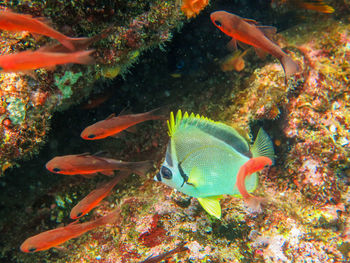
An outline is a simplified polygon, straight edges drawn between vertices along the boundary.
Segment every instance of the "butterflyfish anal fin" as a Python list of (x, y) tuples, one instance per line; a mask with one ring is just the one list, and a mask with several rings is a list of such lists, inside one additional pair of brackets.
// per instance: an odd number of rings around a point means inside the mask
[(261, 128), (260, 129), (256, 139), (251, 149), (251, 150), (253, 157), (255, 157), (264, 156), (270, 158), (274, 163), (275, 155), (272, 142), (268, 134)]
[(199, 198), (198, 199), (199, 202), (206, 212), (207, 212), (211, 215), (219, 219), (221, 218), (221, 207), (219, 201), (221, 197), (222, 196), (209, 196), (211, 197)]

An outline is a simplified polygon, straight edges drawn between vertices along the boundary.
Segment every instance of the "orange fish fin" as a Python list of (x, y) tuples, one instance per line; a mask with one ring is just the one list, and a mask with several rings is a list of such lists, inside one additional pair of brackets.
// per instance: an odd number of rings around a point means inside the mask
[(83, 176), (85, 178), (90, 179), (95, 176), (99, 174), (97, 173), (92, 173), (90, 174), (81, 174), (81, 176)]
[(84, 156), (91, 155), (91, 153), (89, 152), (83, 152), (85, 153), (77, 154), (77, 156)]
[(107, 170), (100, 172), (100, 173), (107, 176), (113, 176), (115, 174), (114, 171), (115, 170)]
[(132, 114), (132, 111), (130, 107), (128, 106), (124, 108), (123, 108), (118, 115), (119, 116), (121, 116), (125, 115)]
[(287, 55), (286, 55), (281, 58), (281, 63), (285, 72), (286, 78), (289, 78), (290, 76), (295, 74), (301, 72), (301, 69), (298, 63), (293, 60)]
[(250, 24), (253, 24), (256, 25), (260, 23), (256, 21), (257, 20), (251, 19), (243, 18), (244, 21)]
[(272, 26), (257, 26), (258, 29), (263, 32), (264, 35), (271, 40), (274, 41), (275, 36), (277, 32), (277, 28)]
[(259, 58), (264, 59), (266, 58), (267, 52), (266, 52), (263, 50), (259, 48), (255, 47), (254, 48), (254, 49), (256, 53), (259, 57)]
[(119, 139), (124, 138), (126, 134), (125, 131), (126, 130), (122, 131), (116, 134), (109, 136), (107, 137), (116, 138), (114, 139)]
[(68, 224), (68, 227), (70, 225), (74, 225), (78, 223), (79, 221), (79, 219), (76, 220)]
[(132, 126), (128, 128), (127, 127), (126, 131), (134, 134), (137, 133), (138, 130), (136, 126)]
[(52, 248), (55, 248), (59, 250), (59, 251), (63, 251), (64, 252), (68, 251), (68, 249), (62, 246), (55, 246)]
[(249, 49), (251, 46), (243, 42), (239, 41), (237, 41), (238, 46), (245, 50)]
[(226, 45), (226, 47), (229, 51), (233, 51), (237, 50), (237, 43), (236, 39), (232, 38), (231, 41), (229, 41)]
[(93, 154), (93, 156), (102, 157), (106, 156), (108, 153), (108, 151), (104, 151), (102, 150), (100, 151), (99, 151)]
[(51, 27), (52, 27), (52, 23), (53, 24), (51, 20), (45, 17), (35, 17), (35, 19)]
[(106, 120), (116, 117), (116, 115), (117, 114), (113, 113), (111, 114), (106, 118), (104, 119)]
[[(94, 62), (94, 61), (93, 57), (89, 56), (96, 50), (88, 50), (86, 51), (80, 51), (73, 53), (71, 53), (74, 58), (73, 62), (79, 64), (93, 64)], [(63, 42), (62, 40), (59, 41)]]
[(24, 70), (26, 71), (22, 71), (21, 73), (28, 76), (37, 81), (39, 81), (38, 77), (37, 76), (33, 70)]

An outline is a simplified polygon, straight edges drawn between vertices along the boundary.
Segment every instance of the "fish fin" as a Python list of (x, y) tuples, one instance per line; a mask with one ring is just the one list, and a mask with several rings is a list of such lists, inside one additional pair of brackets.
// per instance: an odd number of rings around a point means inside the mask
[(269, 39), (273, 41), (274, 41), (274, 38), (277, 32), (277, 28), (272, 26), (257, 26), (258, 29)]
[(227, 50), (232, 51), (238, 50), (237, 49), (237, 40), (233, 38), (232, 37), (231, 41), (229, 41), (226, 45)]
[(113, 113), (111, 114), (106, 118), (104, 119), (107, 120), (108, 120), (117, 116), (115, 115), (117, 114)]
[(252, 24), (256, 25), (260, 22), (255, 21), (257, 20), (252, 19), (242, 18), (244, 21), (250, 24)]
[(92, 154), (92, 156), (101, 157), (106, 157), (104, 156), (108, 155), (109, 152), (104, 150), (100, 150), (102, 151), (97, 151), (96, 153)]
[(153, 161), (149, 160), (148, 160), (145, 161), (135, 162), (131, 164), (129, 169), (133, 172), (141, 176), (145, 176), (149, 170), (153, 168)]
[(164, 107), (159, 107), (145, 113), (150, 116), (151, 116), (151, 119), (154, 120), (162, 119), (163, 120), (167, 118), (166, 115), (168, 114), (169, 110), (166, 106), (162, 106)]
[(96, 220), (95, 221), (95, 225), (98, 226), (108, 224), (114, 224), (118, 222), (120, 218), (120, 208), (118, 208), (111, 212), (105, 216), (102, 217)]
[(237, 41), (238, 46), (245, 50), (249, 49), (251, 46), (243, 42), (239, 41)]
[(52, 247), (55, 248), (59, 250), (60, 251), (67, 252), (68, 250), (68, 249), (62, 246), (56, 246)]
[(189, 175), (189, 177), (187, 183), (190, 184), (195, 187), (199, 187), (201, 185), (200, 181), (201, 182), (202, 177), (200, 169), (198, 167), (194, 166), (191, 171)]
[(94, 63), (94, 59), (90, 56), (96, 50), (89, 50), (85, 51), (81, 51), (73, 53), (70, 53), (73, 55), (74, 53), (75, 59), (73, 61), (78, 64), (92, 64)]
[(264, 59), (265, 59), (266, 55), (267, 57), (267, 52), (266, 52), (259, 48), (255, 47), (254, 48), (254, 49), (256, 53), (259, 57), (259, 58)]
[(114, 139), (119, 139), (125, 137), (126, 133), (125, 131), (126, 130), (122, 131), (116, 134), (115, 134), (107, 137), (116, 138)]
[(89, 174), (81, 174), (81, 176), (83, 176), (85, 178), (89, 179), (94, 177), (99, 174), (97, 173), (93, 173)]
[(211, 215), (219, 219), (221, 218), (221, 208), (219, 200), (220, 200), (221, 196), (211, 196), (209, 197), (201, 198), (197, 198), (203, 209)]
[(289, 78), (290, 76), (295, 74), (301, 72), (301, 69), (297, 62), (296, 62), (292, 59), (286, 54), (281, 59), (281, 63), (283, 67), (285, 74), (286, 78)]
[(245, 164), (241, 166), (237, 174), (237, 179), (236, 184), (237, 188), (242, 196), (247, 206), (255, 212), (261, 212), (261, 208), (260, 204), (262, 203), (263, 199), (254, 196), (248, 193), (248, 192), (245, 185), (245, 179), (252, 174), (263, 169), (264, 167), (268, 165), (272, 165), (272, 162), (270, 158), (264, 156), (260, 156), (258, 157), (252, 158), (248, 160)]
[(107, 176), (113, 176), (115, 174), (114, 170), (104, 170), (106, 171), (101, 171), (100, 173)]
[(89, 152), (83, 152), (85, 153), (77, 154), (77, 156), (87, 156), (92, 154)]
[(79, 219), (76, 220), (68, 224), (68, 227), (70, 225), (74, 225), (78, 223), (79, 221)]
[(133, 134), (137, 133), (138, 129), (136, 126), (132, 126), (126, 129), (126, 131), (130, 133), (134, 133)]
[(253, 158), (261, 156), (269, 157), (267, 158), (271, 159), (274, 163), (275, 155), (273, 147), (273, 144), (268, 134), (261, 128), (260, 128), (255, 141), (251, 149), (252, 154)]
[(127, 115), (132, 114), (133, 114), (133, 113), (130, 107), (128, 106), (124, 108), (123, 108), (118, 115), (119, 116)]

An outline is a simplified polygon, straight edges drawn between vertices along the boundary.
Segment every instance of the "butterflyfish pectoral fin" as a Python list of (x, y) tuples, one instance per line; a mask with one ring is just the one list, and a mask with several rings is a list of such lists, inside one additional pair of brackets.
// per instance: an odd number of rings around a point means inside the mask
[(268, 134), (261, 128), (260, 129), (256, 139), (251, 149), (252, 154), (253, 158), (263, 156), (270, 158), (273, 164), (274, 163), (275, 155), (272, 142)]
[(194, 166), (191, 171), (188, 178), (187, 183), (193, 186), (194, 187), (199, 187), (201, 184), (202, 178), (200, 169), (198, 167)]
[(199, 202), (206, 212), (207, 212), (211, 215), (219, 219), (221, 218), (221, 207), (219, 201), (220, 200), (222, 196), (209, 196), (211, 197), (199, 198), (198, 199)]

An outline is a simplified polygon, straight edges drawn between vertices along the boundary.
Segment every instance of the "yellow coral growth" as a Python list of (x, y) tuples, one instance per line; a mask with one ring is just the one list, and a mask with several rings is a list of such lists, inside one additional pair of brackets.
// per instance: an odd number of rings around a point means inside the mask
[(199, 14), (201, 10), (202, 10), (208, 5), (209, 1), (210, 0), (183, 0), (182, 3), (181, 9), (185, 14), (187, 17), (188, 18), (194, 17), (195, 16)]

